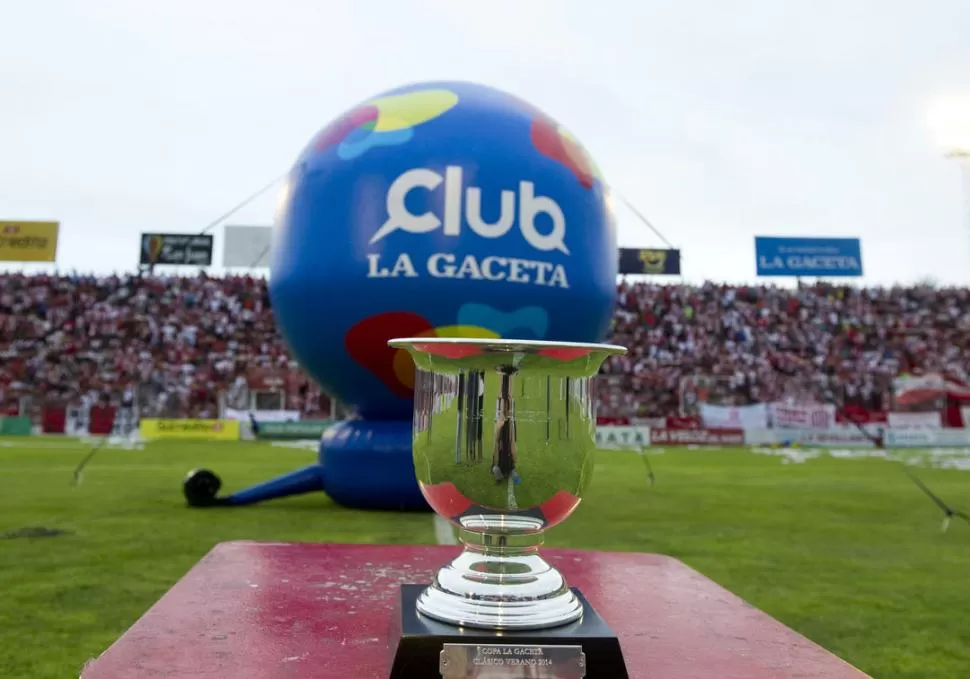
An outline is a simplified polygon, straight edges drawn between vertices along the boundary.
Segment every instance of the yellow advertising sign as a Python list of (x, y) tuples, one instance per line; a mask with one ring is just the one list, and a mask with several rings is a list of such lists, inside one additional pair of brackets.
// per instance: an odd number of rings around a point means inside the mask
[(203, 420), (143, 419), (140, 423), (140, 433), (143, 439), (151, 439), (240, 440), (240, 422), (232, 420)]
[(0, 261), (13, 262), (55, 262), (56, 256), (59, 228), (59, 222), (25, 221), (0, 221)]

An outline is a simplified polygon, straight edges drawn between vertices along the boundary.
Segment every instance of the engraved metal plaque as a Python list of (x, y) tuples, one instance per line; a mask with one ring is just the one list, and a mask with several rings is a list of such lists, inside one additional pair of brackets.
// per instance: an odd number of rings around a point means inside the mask
[(581, 646), (551, 645), (477, 644), (444, 644), (440, 657), (439, 668), (443, 679), (582, 679), (586, 676), (585, 656)]

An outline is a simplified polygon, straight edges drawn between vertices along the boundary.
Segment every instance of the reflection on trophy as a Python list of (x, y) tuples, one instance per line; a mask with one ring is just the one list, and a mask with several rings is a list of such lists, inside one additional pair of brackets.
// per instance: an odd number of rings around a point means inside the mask
[[(544, 531), (564, 521), (577, 508), (592, 477), (596, 427), (591, 384), (606, 357), (626, 352), (624, 348), (610, 345), (504, 340), (415, 338), (391, 340), (390, 346), (408, 350), (416, 365), (413, 455), (416, 475), (423, 493), (433, 510), (457, 527), (463, 553), (439, 570), (430, 585), (417, 593), (414, 606), (424, 617), (466, 630), (547, 631), (596, 615), (585, 601), (539, 553)], [(461, 649), (445, 646), (442, 663), (459, 661)], [(582, 647), (574, 645), (575, 653), (558, 663), (583, 662)], [(557, 636), (556, 644), (581, 642)], [(475, 637), (477, 652), (487, 647)], [(558, 647), (544, 649), (554, 655)]]

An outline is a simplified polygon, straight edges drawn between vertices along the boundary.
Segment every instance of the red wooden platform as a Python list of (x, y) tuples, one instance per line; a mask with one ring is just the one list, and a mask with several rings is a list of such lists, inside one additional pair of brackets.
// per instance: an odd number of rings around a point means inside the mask
[[(398, 596), (400, 583), (426, 583), (434, 570), (458, 553), (456, 547), (290, 544), (231, 542), (218, 545), (99, 658), (83, 670), (82, 679), (384, 679), (388, 668), (387, 635), (392, 601)], [(588, 599), (619, 635), (631, 677), (657, 679), (861, 679), (867, 676), (672, 558), (648, 554), (592, 552), (546, 549), (543, 553)]]

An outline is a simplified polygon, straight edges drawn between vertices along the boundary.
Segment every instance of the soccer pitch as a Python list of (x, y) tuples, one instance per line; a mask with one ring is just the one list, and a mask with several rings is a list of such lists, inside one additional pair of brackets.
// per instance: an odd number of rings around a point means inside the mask
[[(650, 486), (642, 459), (631, 452), (600, 451), (587, 498), (572, 518), (548, 534), (548, 545), (590, 549), (665, 553), (677, 558), (876, 678), (925, 679), (970, 677), (970, 577), (970, 525), (957, 519), (941, 533), (942, 513), (903, 472), (901, 462), (795, 451), (697, 450), (670, 449), (649, 451), (657, 482)], [(432, 514), (373, 513), (342, 509), (320, 493), (243, 508), (197, 510), (185, 507), (180, 485), (188, 469), (205, 466), (219, 473), (228, 492), (312, 462), (313, 451), (261, 443), (154, 443), (132, 450), (104, 447), (86, 468), (81, 485), (72, 488), (72, 472), (91, 445), (61, 438), (0, 439), (0, 534), (33, 527), (66, 531), (57, 537), (18, 537), (0, 540), (0, 676), (39, 679), (77, 676), (84, 661), (101, 653), (217, 542), (233, 540), (393, 543), (435, 543)], [(970, 510), (970, 472), (915, 466), (921, 480), (957, 509)]]

